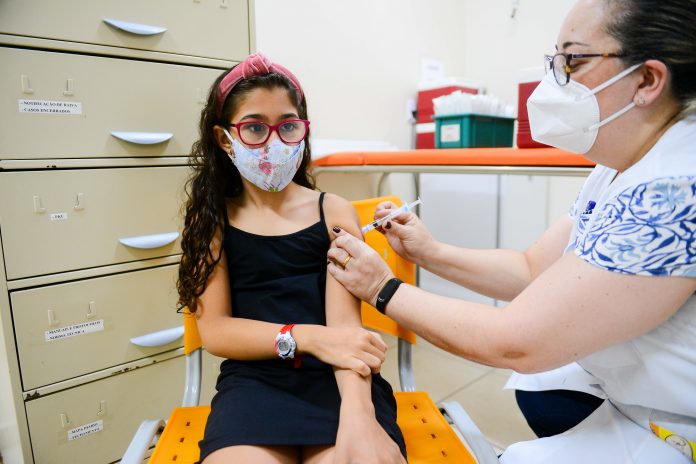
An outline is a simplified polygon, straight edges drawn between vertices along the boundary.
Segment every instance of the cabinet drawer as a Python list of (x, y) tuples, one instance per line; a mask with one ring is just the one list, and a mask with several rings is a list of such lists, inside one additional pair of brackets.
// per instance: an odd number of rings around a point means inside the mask
[(175, 284), (177, 265), (34, 289), (13, 292), (11, 296), (12, 310), (23, 385), (25, 391), (138, 359), (182, 346), (184, 340), (174, 331), (162, 332), (182, 325), (182, 316), (176, 313), (176, 300)]
[(0, 75), (0, 150), (0, 159), (26, 159), (184, 156), (190, 153), (191, 145), (198, 137), (198, 122), (209, 87), (222, 70), (130, 60), (0, 47), (0, 61), (3, 71)]
[(180, 252), (178, 234), (180, 221), (179, 214), (184, 184), (188, 167), (171, 167), (7, 172), (0, 173), (0, 218), (7, 280), (172, 255)]
[(171, 410), (181, 404), (185, 374), (184, 357), (179, 357), (149, 366), (27, 402), (26, 409), (35, 464), (69, 463), (74, 464), (106, 464), (120, 459), (142, 420), (169, 417)]
[(213, 1), (187, 0), (124, 0), (116, 2), (105, 0), (71, 0), (67, 1), (41, 0), (3, 0), (0, 4), (0, 33), (53, 39), (91, 44), (97, 44), (127, 48), (239, 61), (243, 60), (249, 52), (249, 11), (247, 0), (217, 0)]

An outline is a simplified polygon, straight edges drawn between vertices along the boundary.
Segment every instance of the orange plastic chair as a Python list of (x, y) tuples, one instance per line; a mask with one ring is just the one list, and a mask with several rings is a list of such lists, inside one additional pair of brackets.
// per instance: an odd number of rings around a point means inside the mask
[[(445, 402), (437, 406), (432, 400), (427, 392), (416, 391), (411, 356), (412, 345), (416, 343), (416, 334), (402, 327), (367, 303), (363, 302), (361, 308), (363, 326), (398, 337), (398, 362), (401, 391), (394, 393), (397, 404), (397, 422), (405, 438), (409, 464), (443, 463), (470, 464), (490, 464), (499, 462), (494, 450), (460, 405), (456, 402)], [(385, 236), (375, 231), (370, 231), (365, 236), (366, 243), (385, 259), (395, 276), (407, 283), (415, 285), (416, 281), (415, 266), (395, 253), (388, 243)], [(384, 201), (391, 201), (400, 207), (402, 203), (396, 195), (352, 202), (359, 215), (361, 225), (372, 221), (376, 205)], [(457, 434), (450, 424), (456, 427), (463, 440)]]
[[(399, 376), (402, 391), (395, 393), (397, 405), (397, 422), (405, 438), (409, 464), (443, 463), (470, 464), (482, 464), (499, 463), (492, 448), (458, 403), (450, 402), (436, 406), (427, 393), (415, 391), (411, 358), (411, 347), (416, 341), (416, 335), (400, 326), (368, 304), (363, 302), (361, 309), (363, 324), (367, 327), (398, 337)], [(184, 349), (186, 356), (186, 383), (182, 407), (175, 408), (166, 423), (162, 420), (147, 420), (142, 423), (122, 459), (121, 464), (141, 464), (154, 440), (159, 436), (156, 446), (149, 460), (149, 464), (191, 464), (199, 459), (198, 441), (202, 440), (210, 406), (199, 406), (201, 378), (201, 355), (202, 345), (194, 316), (186, 311), (184, 315)], [(391, 248), (383, 234), (372, 231), (365, 236), (366, 242), (383, 257), (397, 277), (410, 284), (415, 284), (415, 266), (397, 255)], [(372, 221), (375, 208), (378, 203), (389, 200), (400, 206), (401, 202), (395, 195), (353, 202), (363, 225)], [(456, 427), (464, 442), (459, 437), (450, 424)]]

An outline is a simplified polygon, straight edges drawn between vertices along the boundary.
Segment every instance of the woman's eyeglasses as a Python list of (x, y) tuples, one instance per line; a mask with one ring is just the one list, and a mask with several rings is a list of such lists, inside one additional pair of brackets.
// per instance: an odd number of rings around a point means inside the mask
[(256, 146), (265, 144), (268, 140), (273, 132), (277, 132), (280, 140), (287, 144), (297, 144), (304, 140), (307, 135), (310, 122), (308, 120), (296, 119), (282, 121), (275, 125), (270, 125), (266, 123), (258, 121), (241, 122), (235, 124), (231, 122), (230, 126), (236, 129), (242, 143), (249, 146)]
[(554, 55), (545, 55), (544, 58), (546, 72), (552, 71), (558, 85), (563, 86), (567, 85), (570, 80), (570, 75), (572, 71), (571, 59), (592, 58), (598, 57), (605, 58), (617, 58), (625, 56), (618, 53), (584, 54), (558, 53)]

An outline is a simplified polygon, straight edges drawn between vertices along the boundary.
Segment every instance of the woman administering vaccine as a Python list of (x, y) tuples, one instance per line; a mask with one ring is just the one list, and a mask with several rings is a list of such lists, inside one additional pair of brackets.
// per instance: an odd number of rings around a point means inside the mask
[[(547, 58), (548, 73), (528, 102), (532, 134), (536, 140), (586, 156), (598, 164), (587, 180), (569, 214), (554, 224), (526, 252), (462, 249), (435, 241), (414, 213), (403, 213), (380, 227), (397, 253), (439, 276), (488, 296), (511, 301), (504, 309), (435, 295), (396, 280), (377, 254), (343, 230), (334, 229), (337, 238), (329, 254), (329, 272), (352, 293), (441, 348), (471, 360), (524, 373), (547, 372), (577, 362), (601, 396), (608, 398), (592, 414), (566, 433), (510, 446), (500, 460), (505, 463), (619, 463), (687, 463), (696, 452), (696, 183), (696, 0), (582, 0), (572, 9), (561, 27), (555, 54)], [(395, 206), (386, 202), (378, 207), (375, 218), (386, 217)]]

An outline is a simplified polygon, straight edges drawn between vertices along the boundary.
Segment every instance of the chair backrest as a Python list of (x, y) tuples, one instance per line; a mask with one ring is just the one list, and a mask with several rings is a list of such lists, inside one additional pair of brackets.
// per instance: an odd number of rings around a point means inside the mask
[(183, 311), (184, 317), (184, 353), (187, 355), (202, 347), (202, 343), (196, 321), (196, 316), (189, 311), (188, 307), (185, 307)]
[[(384, 236), (375, 230), (367, 233), (365, 239), (366, 243), (379, 253), (388, 264), (394, 274), (406, 283), (415, 284), (415, 266), (395, 253)], [(416, 334), (401, 327), (395, 321), (380, 313), (373, 306), (363, 302), (361, 308), (363, 326), (395, 336), (412, 344), (416, 343)], [(188, 354), (202, 347), (201, 339), (197, 327), (195, 315), (189, 312), (188, 308), (184, 308), (184, 353)], [(391, 201), (400, 206), (402, 201), (396, 196), (385, 196), (364, 200), (354, 201), (353, 204), (358, 213), (362, 225), (372, 222), (376, 206), (383, 201)]]
[[(372, 248), (385, 260), (396, 277), (407, 283), (415, 285), (416, 281), (415, 265), (401, 257), (392, 249), (384, 235), (373, 229), (365, 235), (365, 242)], [(395, 336), (412, 344), (416, 344), (416, 336), (414, 332), (407, 330), (400, 326), (393, 320), (377, 311), (374, 307), (363, 301), (361, 308), (362, 321), (364, 326)], [(362, 200), (354, 201), (353, 205), (357, 211), (361, 224), (364, 225), (374, 220), (374, 213), (377, 205), (383, 201), (390, 201), (401, 207), (402, 202), (398, 196), (386, 196)]]

